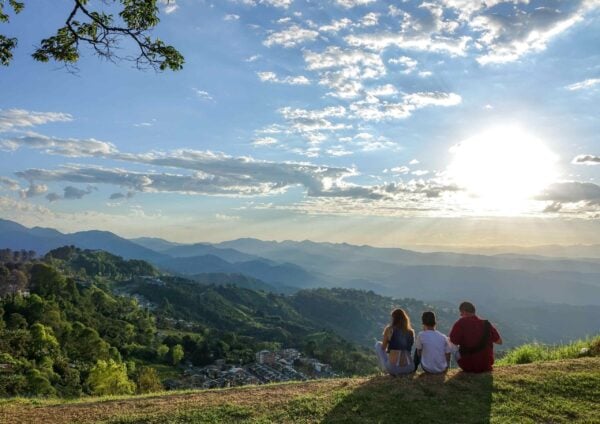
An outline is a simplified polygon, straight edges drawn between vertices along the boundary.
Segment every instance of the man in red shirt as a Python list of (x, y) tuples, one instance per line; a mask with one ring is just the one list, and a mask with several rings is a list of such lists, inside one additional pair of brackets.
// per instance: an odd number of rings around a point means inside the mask
[(477, 373), (491, 371), (494, 361), (493, 344), (502, 344), (502, 340), (497, 330), (489, 321), (480, 319), (475, 313), (475, 306), (469, 302), (464, 302), (460, 304), (459, 309), (461, 318), (454, 324), (449, 336), (451, 342), (455, 345), (459, 346), (459, 355), (457, 355), (457, 360), (458, 364), (463, 371)]

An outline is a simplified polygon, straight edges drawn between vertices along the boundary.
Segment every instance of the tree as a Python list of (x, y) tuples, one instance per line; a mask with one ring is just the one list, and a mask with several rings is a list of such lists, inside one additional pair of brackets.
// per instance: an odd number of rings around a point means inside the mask
[(161, 360), (165, 360), (169, 351), (169, 347), (167, 345), (163, 344), (162, 344), (157, 347), (156, 352), (157, 357)]
[(132, 394), (135, 390), (135, 384), (128, 378), (125, 364), (117, 363), (111, 359), (107, 361), (98, 360), (96, 365), (91, 370), (87, 382), (89, 386), (91, 393), (95, 395), (101, 395)]
[[(160, 71), (168, 69), (175, 71), (183, 68), (184, 57), (172, 46), (166, 44), (158, 38), (152, 39), (148, 34), (159, 22), (157, 0), (104, 0), (105, 4), (117, 4), (120, 10), (117, 17), (110, 13), (92, 9), (89, 4), (91, 0), (72, 0), (73, 6), (62, 27), (57, 30), (56, 34), (43, 40), (32, 55), (35, 60), (42, 62), (53, 60), (72, 68), (80, 57), (80, 44), (89, 45), (97, 56), (111, 61), (120, 60), (128, 60), (134, 62), (137, 68), (149, 67)], [(13, 51), (17, 46), (18, 40), (0, 34), (0, 64), (8, 67), (13, 57)], [(18, 14), (25, 8), (25, 2), (16, 0), (0, 0), (0, 23), (9, 23), (9, 9)], [(131, 41), (137, 53), (132, 56), (119, 57), (115, 52), (123, 39)]]
[(171, 360), (173, 365), (176, 365), (180, 363), (184, 356), (184, 351), (182, 346), (178, 344), (174, 346), (173, 346), (170, 351), (171, 355)]
[(161, 382), (157, 372), (155, 368), (144, 366), (146, 367), (141, 367), (137, 375), (137, 381), (138, 393), (148, 393), (161, 391), (164, 389)]

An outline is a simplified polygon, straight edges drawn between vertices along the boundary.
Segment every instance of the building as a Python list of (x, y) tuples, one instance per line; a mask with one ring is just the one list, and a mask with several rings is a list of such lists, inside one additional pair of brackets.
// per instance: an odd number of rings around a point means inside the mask
[(278, 359), (276, 353), (271, 351), (265, 350), (263, 350), (256, 353), (256, 362), (260, 364), (265, 364), (274, 365)]
[(300, 358), (301, 354), (297, 349), (289, 348), (281, 350), (281, 356), (286, 360), (290, 362), (292, 362), (299, 358)]

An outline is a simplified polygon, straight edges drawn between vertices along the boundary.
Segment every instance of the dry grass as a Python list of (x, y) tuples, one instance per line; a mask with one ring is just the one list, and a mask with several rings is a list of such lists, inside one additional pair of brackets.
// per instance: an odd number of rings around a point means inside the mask
[[(584, 358), (575, 360), (546, 362), (497, 368), (492, 374), (472, 375), (451, 371), (445, 376), (416, 375), (407, 377), (376, 376), (369, 378), (339, 379), (215, 390), (119, 398), (92, 398), (71, 402), (52, 400), (18, 399), (0, 402), (0, 423), (33, 423), (37, 424), (110, 422), (115, 423), (252, 422), (368, 422), (389, 421), (389, 415), (395, 411), (380, 406), (398, 398), (397, 406), (409, 415), (413, 404), (421, 404), (431, 398), (437, 403), (429, 410), (428, 422), (455, 422), (452, 417), (464, 417), (464, 422), (510, 422), (516, 419), (521, 422), (594, 422), (593, 412), (589, 410), (600, 390), (600, 358)], [(464, 416), (463, 400), (472, 405), (479, 404), (482, 409), (473, 411), (472, 416)], [(544, 408), (544, 403), (551, 404), (553, 400), (561, 406), (554, 417), (552, 410)], [(404, 415), (409, 423), (422, 416)], [(420, 406), (415, 413), (423, 410)]]

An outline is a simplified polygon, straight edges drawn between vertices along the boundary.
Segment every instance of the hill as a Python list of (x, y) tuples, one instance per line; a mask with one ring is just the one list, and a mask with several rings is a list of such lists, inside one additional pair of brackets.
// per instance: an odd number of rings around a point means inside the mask
[(451, 371), (446, 376), (418, 375), (394, 378), (386, 376), (340, 379), (216, 390), (173, 393), (140, 397), (96, 398), (70, 402), (51, 400), (11, 400), (0, 402), (0, 422), (39, 423), (85, 423), (100, 422), (117, 424), (134, 423), (222, 423), (237, 422), (353, 423), (395, 422), (460, 423), (599, 423), (600, 419), (597, 408), (597, 401), (600, 396), (600, 358), (583, 358), (564, 361), (544, 362), (526, 365), (499, 367), (492, 373), (474, 375)]

